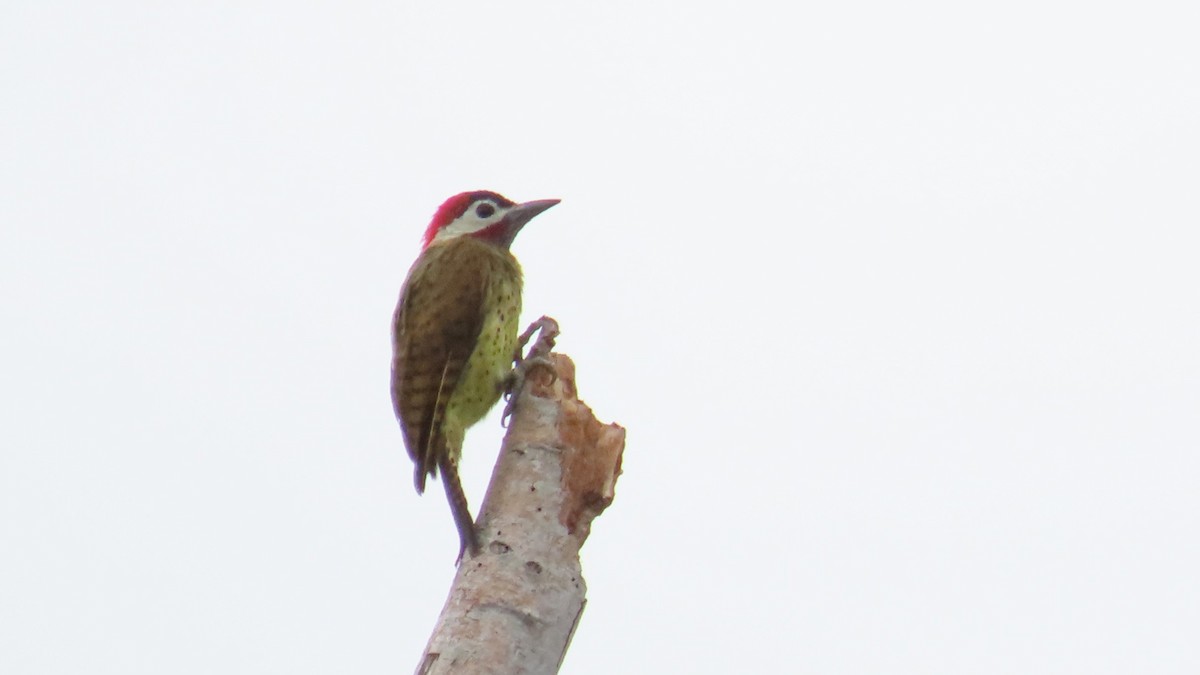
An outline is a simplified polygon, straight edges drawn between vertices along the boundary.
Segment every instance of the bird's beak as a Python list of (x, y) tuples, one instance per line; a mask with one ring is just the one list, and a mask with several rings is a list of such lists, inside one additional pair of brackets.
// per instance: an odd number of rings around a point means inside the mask
[(560, 199), (545, 199), (521, 203), (511, 208), (505, 216), (510, 231), (513, 236), (526, 224), (536, 216), (559, 203)]
[(507, 249), (512, 243), (519, 231), (533, 218), (544, 211), (559, 203), (559, 199), (548, 199), (546, 200), (538, 200), (517, 204), (509, 209), (501, 223), (497, 224), (500, 228), (496, 242)]

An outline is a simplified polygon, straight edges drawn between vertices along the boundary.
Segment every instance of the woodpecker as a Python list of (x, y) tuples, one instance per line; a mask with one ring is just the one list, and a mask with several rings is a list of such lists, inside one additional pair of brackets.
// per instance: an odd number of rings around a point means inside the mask
[(471, 191), (452, 196), (438, 208), (424, 235), (422, 249), (403, 283), (393, 318), (392, 400), (408, 454), (415, 463), (414, 482), (418, 494), (423, 493), (427, 477), (437, 477), (439, 470), (460, 539), (459, 561), (465, 551), (478, 552), (477, 535), (457, 471), (465, 430), (483, 418), (499, 399), (509, 379), (517, 345), (523, 281), (521, 268), (509, 249), (515, 237), (531, 219), (560, 202), (555, 198), (518, 204), (492, 191)]

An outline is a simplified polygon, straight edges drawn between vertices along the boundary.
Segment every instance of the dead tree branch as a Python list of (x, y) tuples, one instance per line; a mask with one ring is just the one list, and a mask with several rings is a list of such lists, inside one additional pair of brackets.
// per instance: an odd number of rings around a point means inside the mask
[(418, 675), (503, 673), (550, 674), (558, 671), (586, 601), (578, 551), (589, 534), (592, 520), (612, 502), (624, 447), (625, 430), (616, 424), (601, 424), (576, 394), (574, 364), (565, 356), (543, 347), (558, 376), (545, 367), (530, 368), (518, 399), (477, 523), (482, 552), (461, 562), (443, 610), (417, 670)]

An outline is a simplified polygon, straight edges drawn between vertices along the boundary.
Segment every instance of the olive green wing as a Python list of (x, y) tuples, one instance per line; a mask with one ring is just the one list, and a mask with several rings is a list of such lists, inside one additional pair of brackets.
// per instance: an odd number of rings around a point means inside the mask
[(439, 461), (451, 452), (442, 427), (448, 402), (464, 371), (482, 330), (487, 267), (472, 263), (464, 248), (449, 243), (428, 248), (414, 265), (403, 287), (393, 318), (393, 356), (391, 389), (394, 409), (401, 426), (407, 450), (415, 464), (414, 483), (418, 493), (423, 492), (427, 475), (436, 477)]

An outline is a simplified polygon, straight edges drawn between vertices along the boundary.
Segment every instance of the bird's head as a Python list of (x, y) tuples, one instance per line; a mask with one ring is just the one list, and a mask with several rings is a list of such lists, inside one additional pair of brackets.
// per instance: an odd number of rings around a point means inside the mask
[(462, 236), (471, 236), (507, 249), (521, 228), (535, 216), (559, 203), (558, 199), (537, 200), (518, 204), (494, 192), (486, 191), (472, 191), (458, 194), (445, 201), (437, 210), (425, 233), (423, 247)]

